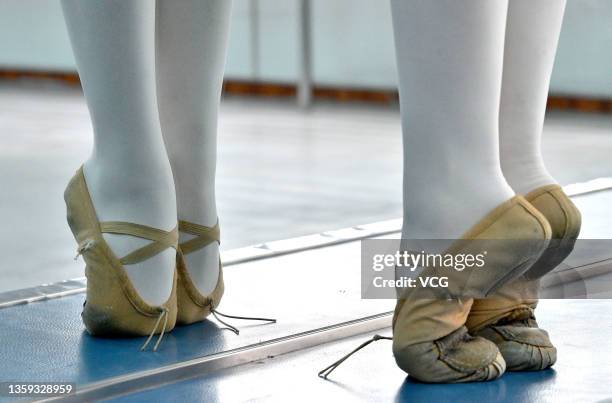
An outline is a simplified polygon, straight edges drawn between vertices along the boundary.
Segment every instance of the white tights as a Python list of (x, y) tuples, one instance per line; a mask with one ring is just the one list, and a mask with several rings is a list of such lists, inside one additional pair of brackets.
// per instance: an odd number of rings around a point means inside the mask
[(464, 1), (450, 0), (391, 0), (399, 79), (404, 148), (404, 218), (403, 239), (451, 239), (459, 237), (491, 210), (517, 193), (524, 193), (544, 184), (554, 183), (543, 164), (540, 149), (540, 140), (549, 81), (565, 4), (565, 0), (548, 0), (540, 2), (525, 0), (496, 1), (482, 0)]
[[(95, 139), (93, 153), (85, 163), (85, 176), (99, 219), (134, 222), (166, 230), (174, 228), (178, 218), (209, 226), (216, 222), (214, 186), (216, 143), (216, 121), (225, 56), (231, 0), (107, 0), (101, 1), (61, 0), (85, 95), (92, 119)], [(168, 250), (142, 263), (126, 266), (129, 277), (142, 297), (151, 304), (157, 305), (166, 301), (170, 294), (175, 264), (174, 250)], [(214, 244), (189, 256), (188, 263), (196, 284), (203, 294), (214, 289), (218, 275), (218, 247)], [(148, 242), (133, 237), (104, 234), (115, 254), (122, 256)]]

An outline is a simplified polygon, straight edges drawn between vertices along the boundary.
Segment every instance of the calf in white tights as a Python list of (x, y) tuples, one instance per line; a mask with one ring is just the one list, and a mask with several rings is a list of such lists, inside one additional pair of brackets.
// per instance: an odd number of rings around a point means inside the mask
[[(177, 225), (177, 200), (179, 218), (210, 226), (214, 225), (216, 218), (214, 191), (216, 119), (225, 55), (231, 0), (107, 0), (101, 1), (61, 0), (94, 130), (94, 150), (84, 165), (84, 172), (98, 217), (102, 221), (126, 221), (168, 230)], [(175, 251), (169, 249), (141, 263), (125, 266), (128, 275), (141, 296), (150, 304), (158, 305), (167, 300), (170, 294), (175, 265)], [(219, 268), (217, 244), (214, 244), (188, 257), (194, 281), (204, 295), (215, 286)], [(115, 254), (122, 256), (149, 242), (129, 236), (105, 234), (105, 238)]]

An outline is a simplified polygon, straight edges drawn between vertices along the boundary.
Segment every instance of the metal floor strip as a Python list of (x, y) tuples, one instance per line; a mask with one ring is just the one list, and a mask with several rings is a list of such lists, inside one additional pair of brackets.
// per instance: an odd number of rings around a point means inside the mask
[(379, 314), (279, 338), (256, 344), (154, 369), (108, 379), (88, 385), (78, 390), (74, 394), (38, 400), (40, 402), (72, 402), (93, 401), (110, 398), (152, 388), (171, 383), (197, 377), (228, 368), (260, 360), (272, 358), (276, 356), (316, 346), (333, 341), (390, 327), (393, 311)]

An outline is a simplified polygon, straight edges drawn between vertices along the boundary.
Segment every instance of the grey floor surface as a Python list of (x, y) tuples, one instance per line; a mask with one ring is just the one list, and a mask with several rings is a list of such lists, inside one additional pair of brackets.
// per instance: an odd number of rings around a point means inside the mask
[[(318, 104), (308, 112), (299, 111), (293, 103), (232, 98), (222, 103), (219, 127), (218, 203), (223, 232), (222, 248), (226, 250), (257, 243), (394, 218), (401, 216), (401, 137), (398, 106)], [(0, 292), (82, 276), (82, 263), (73, 261), (75, 244), (65, 222), (65, 210), (62, 194), (68, 179), (88, 155), (92, 142), (92, 131), (83, 97), (79, 89), (49, 82), (19, 81), (0, 83)], [(544, 132), (544, 154), (549, 169), (562, 185), (612, 175), (612, 115), (565, 113), (551, 113), (547, 119)]]

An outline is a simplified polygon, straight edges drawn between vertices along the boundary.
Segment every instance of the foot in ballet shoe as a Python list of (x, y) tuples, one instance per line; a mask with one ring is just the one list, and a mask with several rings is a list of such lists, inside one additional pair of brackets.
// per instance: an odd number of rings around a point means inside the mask
[(228, 315), (221, 313), (217, 309), (224, 292), (223, 270), (219, 259), (219, 274), (216, 286), (210, 294), (204, 295), (198, 290), (189, 272), (185, 256), (214, 242), (220, 243), (220, 231), (218, 221), (214, 227), (208, 227), (179, 219), (179, 231), (195, 236), (195, 237), (178, 245), (177, 254), (177, 302), (178, 308), (177, 325), (187, 325), (203, 321), (211, 314), (229, 330), (239, 335), (239, 329), (225, 321), (219, 317), (234, 319), (256, 321), (270, 323), (276, 323), (276, 319), (268, 318)]
[[(468, 334), (465, 325), (473, 300), (471, 295), (487, 295), (508, 280), (517, 277), (530, 267), (543, 253), (551, 236), (551, 230), (545, 218), (521, 196), (515, 196), (492, 211), (446, 250), (445, 254), (473, 253), (475, 248), (486, 246), (488, 254), (485, 268), (478, 272), (467, 276), (453, 270), (449, 271), (449, 284), (453, 281), (460, 281), (463, 295), (456, 295), (452, 298), (432, 297), (431, 291), (423, 288), (409, 288), (400, 293), (401, 297), (397, 303), (393, 320), (393, 352), (398, 366), (410, 375), (423, 382), (445, 383), (483, 381), (494, 379), (502, 375), (505, 369), (505, 362), (496, 345), (481, 337), (473, 337)], [(426, 267), (420, 275), (424, 276), (437, 272), (436, 268)]]
[(218, 223), (213, 227), (208, 227), (181, 220), (179, 222), (179, 231), (195, 236), (196, 237), (180, 244), (177, 253), (177, 263), (178, 283), (177, 287), (178, 313), (177, 324), (182, 325), (187, 325), (205, 320), (206, 318), (219, 304), (224, 292), (223, 272), (220, 260), (219, 262), (219, 276), (214, 290), (208, 295), (202, 295), (197, 288), (190, 275), (185, 258), (186, 255), (195, 251), (201, 249), (214, 242), (219, 243), (220, 237), (220, 232)]
[(546, 331), (539, 328), (535, 318), (534, 311), (537, 304), (537, 291), (539, 287), (539, 280), (527, 280), (523, 276), (497, 291), (494, 295), (486, 299), (475, 300), (466, 324), (471, 334), (483, 337), (495, 343), (506, 360), (508, 371), (519, 371), (542, 370), (555, 364), (557, 356), (557, 352)]
[(539, 328), (533, 316), (533, 309), (515, 310), (512, 315), (494, 325), (490, 325), (475, 333), (476, 336), (480, 336), (495, 343), (505, 360), (508, 371), (532, 371), (543, 370), (553, 365), (557, 359), (557, 351), (545, 330)]
[[(157, 350), (164, 333), (172, 330), (175, 325), (177, 313), (176, 290), (176, 275), (173, 282), (171, 294), (167, 301), (159, 306), (150, 305), (142, 299), (128, 277), (124, 265), (134, 264), (148, 259), (169, 248), (177, 248), (178, 230), (166, 231), (137, 224), (122, 222), (99, 222), (87, 186), (82, 167), (71, 180), (64, 195), (67, 206), (67, 216), (69, 225), (79, 246), (77, 258), (81, 254), (85, 260), (87, 281), (86, 300), (81, 317), (88, 332), (93, 336), (108, 337), (150, 336), (142, 347), (147, 347), (154, 334), (161, 334), (152, 350)], [(117, 258), (103, 238), (103, 233), (109, 233), (133, 236), (152, 241), (151, 243), (121, 258)]]
[(485, 299), (478, 299), (474, 301), (467, 323), (470, 332), (490, 340), (497, 344), (507, 363), (509, 371), (542, 370), (555, 364), (557, 356), (557, 352), (546, 331), (539, 328), (535, 318), (535, 311), (538, 301), (539, 278), (552, 270), (566, 258), (572, 250), (580, 230), (581, 219), (580, 212), (558, 185), (549, 185), (535, 190), (524, 197), (545, 216), (551, 227), (552, 238), (548, 247), (539, 259), (518, 279), (505, 285), (493, 295)]
[(393, 352), (398, 366), (414, 378), (423, 382), (434, 383), (453, 383), (487, 381), (495, 379), (503, 375), (506, 365), (503, 357), (495, 344), (481, 337), (474, 337), (469, 335), (465, 327), (461, 327), (452, 333), (435, 341), (413, 344), (403, 347), (401, 350), (394, 346)]
[(581, 216), (580, 212), (575, 205), (563, 191), (559, 185), (549, 185), (537, 189), (524, 196), (536, 209), (545, 216), (550, 225), (552, 233), (552, 238), (548, 248), (537, 261), (525, 274), (525, 278), (530, 279), (538, 279), (558, 266), (572, 251), (580, 232), (581, 224)]

